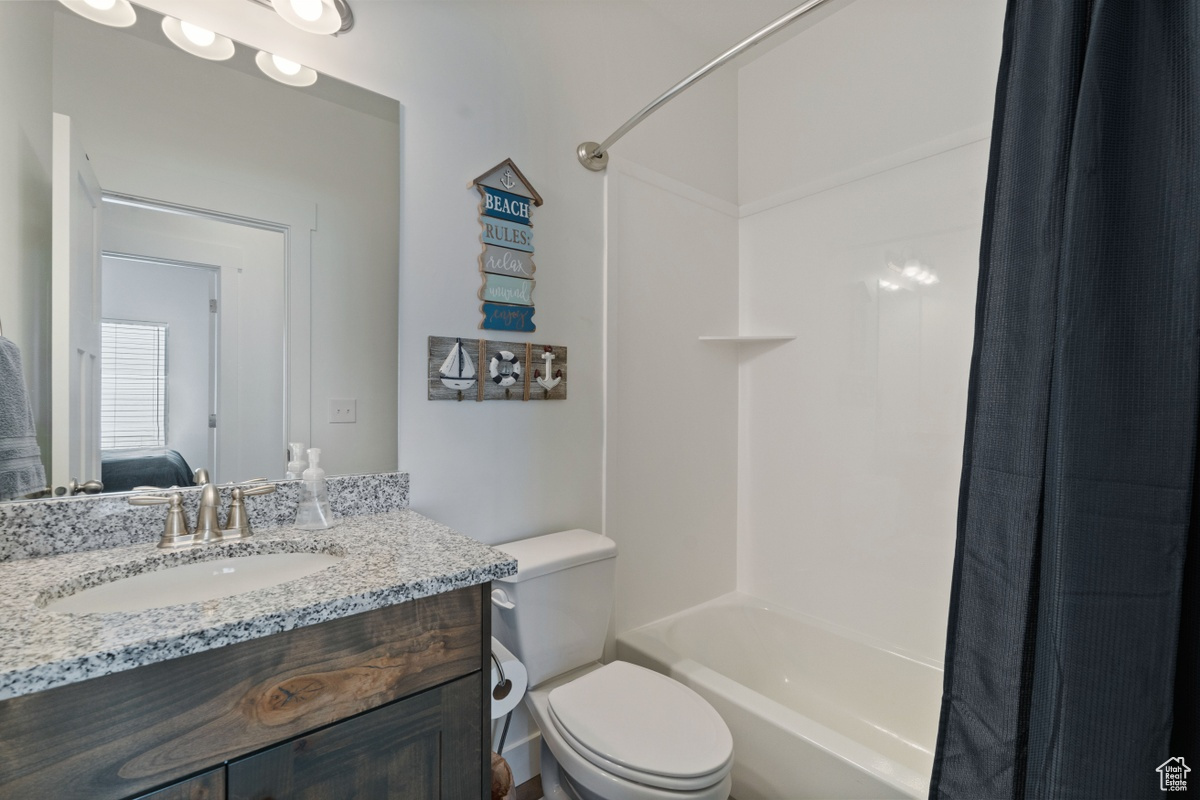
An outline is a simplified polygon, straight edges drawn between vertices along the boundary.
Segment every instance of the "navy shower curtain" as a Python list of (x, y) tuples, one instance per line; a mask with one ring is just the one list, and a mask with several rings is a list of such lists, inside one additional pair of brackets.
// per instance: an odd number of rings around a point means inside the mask
[(1200, 631), (1200, 535), (1197, 531), (1197, 421), (1200, 398), (1200, 0), (1010, 0), (996, 103), (985, 213), (942, 712), (930, 796), (953, 798), (1162, 798), (1164, 782), (1186, 780), (1189, 792), (1200, 792), (1197, 690)]

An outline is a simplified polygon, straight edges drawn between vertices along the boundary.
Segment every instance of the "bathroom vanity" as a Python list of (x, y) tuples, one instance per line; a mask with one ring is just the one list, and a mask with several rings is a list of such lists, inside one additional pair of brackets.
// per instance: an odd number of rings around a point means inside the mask
[[(348, 517), (330, 531), (307, 532), (281, 527), (242, 541), (164, 554), (149, 543), (1, 563), (0, 613), (0, 798), (154, 798), (158, 800), (379, 797), (474, 798), (488, 795), (490, 784), (490, 580), (515, 573), (515, 560), (406, 509)], [(312, 575), (247, 593), (172, 606), (92, 613), (55, 613), (54, 599), (129, 575), (168, 569), (178, 563), (277, 553), (324, 553), (338, 557), (335, 564)]]

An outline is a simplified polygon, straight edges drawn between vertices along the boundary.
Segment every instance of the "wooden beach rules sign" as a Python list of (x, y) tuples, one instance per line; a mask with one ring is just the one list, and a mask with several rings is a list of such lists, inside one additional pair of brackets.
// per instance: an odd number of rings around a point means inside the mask
[(483, 247), (479, 262), (483, 282), (479, 293), (483, 318), (480, 325), (482, 329), (525, 332), (535, 332), (533, 292), (535, 278), (533, 225), (531, 218), (532, 208), (542, 204), (542, 199), (511, 159), (506, 159), (473, 181), (472, 185), (480, 192), (479, 221), (482, 227), (481, 242)]

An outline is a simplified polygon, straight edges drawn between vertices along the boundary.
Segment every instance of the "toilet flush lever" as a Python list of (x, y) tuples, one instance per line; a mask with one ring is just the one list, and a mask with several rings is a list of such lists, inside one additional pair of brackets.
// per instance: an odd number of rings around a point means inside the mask
[(503, 590), (498, 588), (491, 591), (491, 600), (494, 606), (507, 610), (512, 610), (516, 607), (511, 601)]

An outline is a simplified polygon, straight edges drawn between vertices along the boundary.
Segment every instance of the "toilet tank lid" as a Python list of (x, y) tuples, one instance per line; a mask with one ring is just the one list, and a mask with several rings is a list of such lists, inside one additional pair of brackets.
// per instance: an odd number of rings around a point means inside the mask
[(556, 571), (615, 557), (617, 549), (614, 541), (602, 535), (579, 528), (511, 542), (495, 546), (499, 550), (515, 558), (519, 565), (515, 575), (497, 580), (506, 583), (515, 583)]

